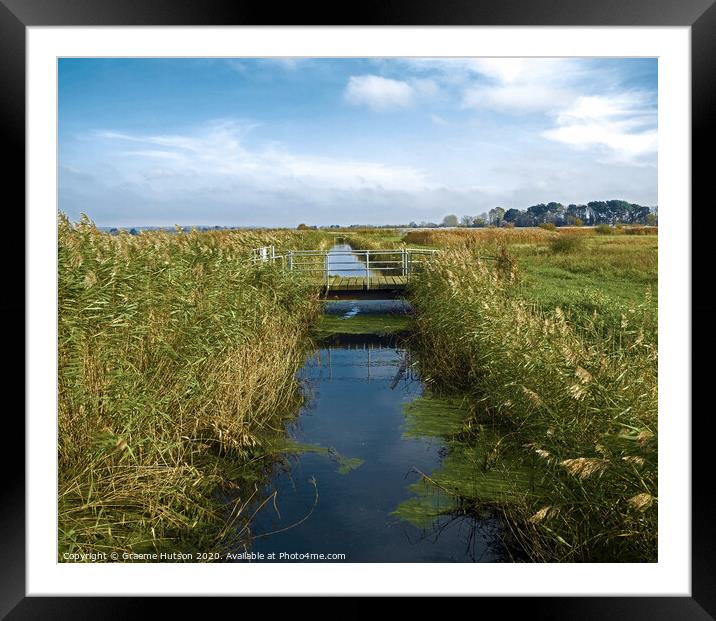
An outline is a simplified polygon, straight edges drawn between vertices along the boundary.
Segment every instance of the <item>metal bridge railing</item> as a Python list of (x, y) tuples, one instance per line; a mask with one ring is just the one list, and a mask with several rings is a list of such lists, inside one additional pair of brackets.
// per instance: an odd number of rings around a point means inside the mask
[(326, 287), (330, 288), (332, 276), (360, 277), (365, 279), (366, 288), (370, 289), (371, 283), (387, 276), (401, 276), (407, 280), (416, 273), (422, 270), (424, 265), (440, 250), (401, 248), (365, 250), (342, 249), (336, 250), (293, 250), (277, 253), (273, 245), (254, 249), (249, 257), (253, 263), (265, 262), (272, 263), (280, 262), (285, 269), (315, 275), (325, 281)]

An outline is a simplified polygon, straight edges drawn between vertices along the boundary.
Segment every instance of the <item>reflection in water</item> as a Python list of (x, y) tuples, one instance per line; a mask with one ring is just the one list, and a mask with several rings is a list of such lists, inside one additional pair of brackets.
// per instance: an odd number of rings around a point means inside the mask
[[(330, 275), (357, 277), (362, 277), (367, 276), (366, 264), (359, 259), (348, 244), (338, 244), (329, 249), (327, 260), (327, 267)], [(373, 274), (373, 270), (369, 271)]]
[(374, 338), (350, 346), (324, 347), (308, 358), (300, 376), (311, 398), (289, 430), (290, 437), (299, 442), (326, 447), (330, 451), (307, 451), (290, 459), (288, 464), (276, 470), (269, 492), (277, 490), (275, 506), (267, 506), (257, 517), (253, 525), (253, 552), (277, 552), (275, 560), (281, 561), (280, 553), (345, 554), (347, 562), (460, 562), (500, 560), (496, 522), (488, 517), (480, 521), (469, 517), (443, 516), (428, 528), (420, 528), (393, 515), (398, 505), (410, 497), (409, 485), (419, 478), (417, 471), (430, 473), (440, 465), (444, 445), (440, 439), (405, 435), (404, 406), (422, 394), (422, 384), (413, 372), (407, 351)]
[(413, 312), (412, 306), (404, 299), (363, 299), (359, 300), (339, 300), (326, 302), (324, 305), (324, 313), (327, 315), (341, 315), (348, 319), (358, 314), (365, 316), (376, 315), (407, 315)]

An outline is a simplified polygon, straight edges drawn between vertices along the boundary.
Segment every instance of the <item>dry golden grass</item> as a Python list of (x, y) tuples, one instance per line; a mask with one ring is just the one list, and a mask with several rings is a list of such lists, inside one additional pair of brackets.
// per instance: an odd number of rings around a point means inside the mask
[(546, 242), (554, 237), (555, 233), (536, 227), (530, 228), (488, 228), (408, 231), (404, 237), (405, 242), (409, 244), (429, 245), (439, 247), (447, 247), (463, 245), (468, 245), (472, 243), (485, 244), (520, 244), (540, 242)]

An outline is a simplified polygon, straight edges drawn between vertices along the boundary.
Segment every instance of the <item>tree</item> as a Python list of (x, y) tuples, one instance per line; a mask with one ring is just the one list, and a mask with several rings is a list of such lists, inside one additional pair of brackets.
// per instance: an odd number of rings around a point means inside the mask
[(608, 200), (607, 204), (609, 211), (609, 215), (612, 224), (616, 224), (618, 222), (629, 222), (631, 218), (630, 217), (632, 205), (626, 201), (620, 200)]
[(546, 222), (546, 215), (548, 212), (548, 207), (543, 203), (533, 205), (527, 208), (527, 212), (531, 217), (535, 224), (540, 224)]
[(579, 220), (582, 224), (578, 225), (579, 226), (583, 225), (585, 220), (588, 218), (587, 209), (586, 205), (569, 204), (566, 210), (566, 218), (567, 222), (577, 225), (576, 223)]
[(505, 213), (503, 218), (505, 222), (512, 223), (516, 222), (520, 214), (520, 210), (513, 208), (509, 208)]
[(496, 207), (491, 209), (489, 213), (489, 221), (491, 225), (499, 226), (505, 215), (505, 210), (501, 207)]
[(456, 227), (459, 225), (458, 216), (451, 214), (444, 217), (442, 222), (442, 226), (447, 227)]
[(591, 212), (592, 216), (592, 223), (597, 225), (602, 224), (611, 224), (612, 222), (611, 213), (608, 204), (604, 201), (590, 201), (587, 205)]
[(526, 211), (521, 211), (520, 214), (515, 223), (516, 226), (525, 227), (529, 227), (534, 226), (538, 223), (535, 218), (530, 212)]
[(565, 207), (561, 203), (551, 202), (547, 204), (547, 212), (545, 216), (545, 221), (555, 224), (559, 224), (563, 223), (565, 214)]
[(629, 206), (628, 219), (629, 223), (639, 224), (643, 224), (647, 223), (649, 215), (651, 215), (649, 207), (643, 206), (636, 204), (632, 204)]
[[(524, 210), (511, 208), (506, 211), (501, 207), (496, 207), (487, 212), (474, 217), (464, 216), (458, 220), (457, 216), (449, 215), (444, 218), (441, 226), (446, 227), (461, 226), (481, 227), (489, 225), (496, 226), (514, 225), (520, 227), (538, 226), (542, 224), (553, 224), (558, 227), (564, 224), (582, 226), (586, 223), (592, 225), (608, 224), (613, 225), (619, 222), (631, 224), (646, 224), (658, 221), (658, 210), (656, 206), (648, 207), (632, 203), (619, 199), (613, 199), (608, 201), (592, 201), (586, 204), (570, 204), (566, 206), (557, 202), (541, 203), (533, 205)], [(432, 223), (422, 223), (421, 226), (439, 226)]]
[(297, 230), (308, 230), (309, 228), (305, 223), (301, 223), (297, 226)]

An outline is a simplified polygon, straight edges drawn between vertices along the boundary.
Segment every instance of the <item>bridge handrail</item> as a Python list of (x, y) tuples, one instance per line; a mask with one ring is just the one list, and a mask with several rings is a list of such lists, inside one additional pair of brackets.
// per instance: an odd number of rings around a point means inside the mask
[(340, 250), (288, 250), (281, 253), (276, 252), (275, 246), (265, 246), (251, 250), (249, 256), (252, 261), (260, 260), (266, 262), (270, 262), (290, 256), (337, 256), (344, 255), (348, 256), (352, 255), (365, 256), (384, 254), (400, 255), (404, 253), (411, 254), (435, 254), (441, 251), (437, 249), (413, 248), (403, 247), (388, 249), (362, 249)]
[[(386, 275), (372, 272), (389, 271), (396, 275), (405, 278), (406, 282), (429, 261), (428, 257), (436, 255), (442, 249), (432, 248), (409, 248), (405, 246), (395, 248), (356, 250), (288, 250), (277, 252), (275, 246), (261, 246), (250, 251), (249, 258), (254, 263), (275, 263), (280, 260), (283, 269), (309, 274), (320, 273), (328, 291), (331, 287), (331, 276), (341, 276), (336, 274), (331, 274), (331, 269), (343, 272), (356, 272), (364, 275), (366, 289), (370, 289), (372, 279)], [(495, 256), (481, 256), (480, 259), (497, 260)], [(349, 256), (354, 257), (353, 261), (340, 260)], [(356, 265), (355, 259), (362, 261), (364, 265)], [(321, 263), (315, 259), (322, 257)]]
[[(264, 246), (251, 250), (249, 258), (252, 263), (275, 263), (279, 261), (286, 270), (310, 273), (321, 273), (325, 276), (326, 289), (330, 288), (331, 280), (330, 268), (349, 264), (354, 266), (354, 261), (340, 261), (344, 257), (352, 256), (366, 263), (356, 267), (339, 267), (340, 272), (357, 272), (365, 274), (366, 288), (370, 289), (373, 270), (396, 270), (407, 280), (427, 262), (427, 257), (439, 253), (439, 249), (414, 248), (402, 247), (386, 249), (344, 250), (289, 250), (277, 253), (275, 246)], [(322, 265), (311, 260), (314, 256), (323, 258)]]
[(330, 255), (363, 253), (399, 254), (403, 252), (420, 253), (433, 254), (441, 251), (438, 249), (434, 249), (399, 247), (400, 248), (384, 249), (366, 249), (336, 250), (294, 250), (286, 251), (296, 255), (317, 255), (332, 254)]

